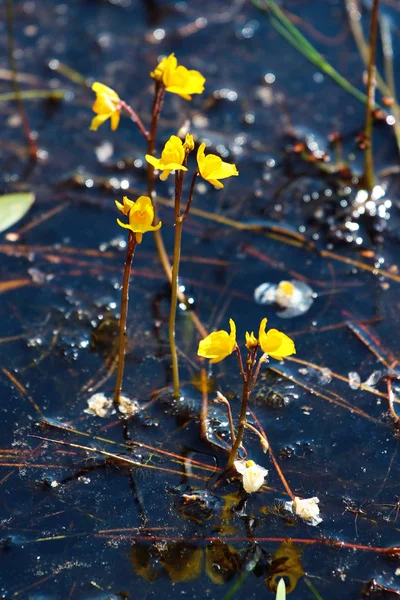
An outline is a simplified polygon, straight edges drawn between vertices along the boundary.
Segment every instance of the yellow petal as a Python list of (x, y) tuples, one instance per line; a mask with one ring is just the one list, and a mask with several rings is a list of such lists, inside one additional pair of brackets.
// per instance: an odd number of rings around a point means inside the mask
[(130, 224), (125, 224), (121, 221), (118, 219), (117, 218), (117, 223), (122, 227), (126, 229), (131, 229), (129, 230), (134, 231)]
[(113, 112), (111, 116), (111, 130), (114, 131), (116, 130), (119, 124), (120, 118), (120, 112), (121, 111), (117, 110)]
[(213, 185), (217, 188), (220, 189), (224, 188), (224, 185), (220, 182), (216, 180), (212, 179), (207, 179), (208, 182)]
[(231, 347), (231, 351), (232, 353), (236, 345), (236, 325), (233, 319), (229, 319), (230, 329), (230, 337)]
[(102, 125), (109, 117), (110, 119), (111, 114), (103, 114), (97, 116), (93, 118), (90, 126), (90, 130), (93, 131), (97, 131), (97, 130), (101, 124)]
[(140, 244), (142, 243), (143, 235), (141, 232), (136, 232), (135, 234), (137, 243)]
[(94, 82), (92, 86), (92, 90), (97, 94), (104, 94), (108, 96), (117, 102), (120, 100), (118, 94), (111, 88), (99, 82)]
[(146, 161), (150, 164), (156, 169), (158, 169), (160, 168), (159, 163), (160, 165), (161, 160), (151, 155), (147, 154), (145, 156)]
[(165, 180), (167, 179), (171, 172), (171, 170), (163, 170), (161, 174), (160, 175), (160, 180), (164, 181)]
[(128, 214), (125, 212), (125, 208), (124, 205), (117, 201), (115, 201), (116, 206), (118, 210), (119, 210), (124, 214)]
[(223, 360), (233, 352), (236, 345), (236, 327), (234, 321), (230, 318), (230, 327), (231, 331), (230, 334), (223, 330), (211, 333), (207, 337), (200, 341), (198, 349), (198, 355), (210, 359), (210, 364), (214, 364)]
[(262, 351), (272, 357), (278, 360), (296, 353), (294, 342), (285, 334), (275, 329), (272, 329), (267, 332), (265, 330), (267, 319), (263, 319), (260, 324), (259, 337), (259, 341)]

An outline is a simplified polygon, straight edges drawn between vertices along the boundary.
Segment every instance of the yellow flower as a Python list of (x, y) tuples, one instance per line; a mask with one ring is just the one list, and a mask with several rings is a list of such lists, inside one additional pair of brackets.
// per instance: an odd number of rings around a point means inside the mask
[(124, 224), (118, 218), (117, 221), (121, 227), (132, 230), (136, 235), (136, 239), (139, 244), (142, 242), (143, 233), (160, 229), (162, 223), (160, 222), (155, 226), (151, 225), (154, 219), (154, 209), (150, 198), (146, 196), (140, 196), (136, 201), (132, 201), (125, 197), (123, 199), (124, 205), (116, 201), (117, 208), (124, 214), (128, 216), (129, 224)]
[(250, 332), (246, 332), (245, 334), (246, 344), (245, 342), (246, 347), (250, 350), (258, 346), (258, 341), (253, 332), (249, 333)]
[(185, 137), (184, 145), (184, 149), (188, 152), (192, 152), (195, 146), (195, 145), (193, 137), (191, 134), (187, 133)]
[(294, 342), (287, 335), (275, 329), (270, 329), (267, 333), (265, 330), (267, 322), (266, 317), (260, 322), (259, 335), (259, 343), (263, 352), (278, 360), (296, 353)]
[(148, 154), (146, 154), (145, 158), (154, 168), (162, 171), (159, 179), (164, 180), (168, 177), (172, 170), (180, 170), (187, 171), (187, 168), (183, 164), (185, 157), (185, 150), (183, 142), (179, 137), (172, 135), (166, 143), (162, 152), (160, 160)]
[(96, 99), (92, 108), (96, 114), (91, 123), (90, 130), (96, 131), (100, 125), (102, 125), (107, 119), (111, 119), (111, 128), (113, 131), (117, 129), (120, 119), (120, 112), (121, 108), (120, 103), (120, 99), (117, 93), (112, 89), (99, 82), (94, 82), (91, 89), (96, 93)]
[(233, 352), (236, 346), (236, 326), (233, 320), (229, 319), (230, 327), (230, 334), (226, 331), (222, 330), (212, 333), (202, 340), (200, 341), (197, 354), (202, 357), (211, 359), (209, 364), (213, 364), (223, 360)]
[(205, 156), (205, 142), (199, 146), (197, 156), (198, 168), (201, 176), (217, 188), (222, 188), (225, 186), (218, 180), (233, 176), (237, 176), (239, 174), (235, 165), (225, 162), (218, 156), (211, 154)]
[(191, 100), (191, 94), (203, 93), (204, 89), (205, 78), (199, 71), (193, 70), (188, 70), (186, 67), (179, 65), (176, 58), (173, 53), (167, 57), (162, 59), (150, 76), (154, 79), (161, 82), (165, 85), (166, 91), (177, 94), (187, 100)]

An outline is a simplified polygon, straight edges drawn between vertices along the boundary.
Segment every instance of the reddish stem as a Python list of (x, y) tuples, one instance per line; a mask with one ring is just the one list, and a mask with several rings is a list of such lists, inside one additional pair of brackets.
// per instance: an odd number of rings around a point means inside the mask
[(149, 133), (145, 128), (140, 118), (130, 105), (129, 105), (124, 101), (120, 101), (120, 106), (128, 113), (132, 120), (138, 127), (143, 136), (147, 139), (148, 139), (149, 135)]

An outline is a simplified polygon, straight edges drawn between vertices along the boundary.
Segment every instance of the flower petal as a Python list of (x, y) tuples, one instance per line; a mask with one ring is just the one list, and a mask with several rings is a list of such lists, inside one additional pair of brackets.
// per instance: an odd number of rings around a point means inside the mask
[(120, 120), (120, 111), (118, 110), (116, 110), (112, 113), (111, 118), (111, 130), (114, 131), (116, 130), (119, 124)]

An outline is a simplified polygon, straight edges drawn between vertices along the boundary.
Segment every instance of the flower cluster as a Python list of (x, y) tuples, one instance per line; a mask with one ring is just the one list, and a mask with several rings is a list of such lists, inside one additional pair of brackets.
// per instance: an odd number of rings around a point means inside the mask
[[(165, 180), (171, 172), (176, 170), (187, 171), (186, 163), (187, 155), (194, 147), (193, 137), (188, 133), (184, 143), (179, 137), (172, 135), (166, 143), (159, 159), (147, 154), (145, 158), (153, 167), (161, 172), (160, 179)], [(197, 153), (197, 161), (198, 171), (201, 177), (219, 189), (225, 186), (218, 180), (239, 175), (238, 171), (235, 165), (223, 161), (219, 156), (212, 154), (205, 155), (205, 143), (201, 143)]]
[[(295, 345), (292, 339), (282, 332), (276, 329), (271, 329), (266, 332), (267, 319), (263, 318), (260, 324), (258, 339), (255, 336), (253, 332), (247, 332), (245, 337), (248, 350), (255, 349), (259, 345), (264, 354), (277, 360), (296, 354)], [(200, 341), (198, 351), (199, 356), (210, 359), (210, 363), (216, 363), (221, 361), (234, 352), (237, 346), (236, 337), (236, 326), (233, 320), (230, 318), (230, 333), (223, 330), (212, 333)]]

